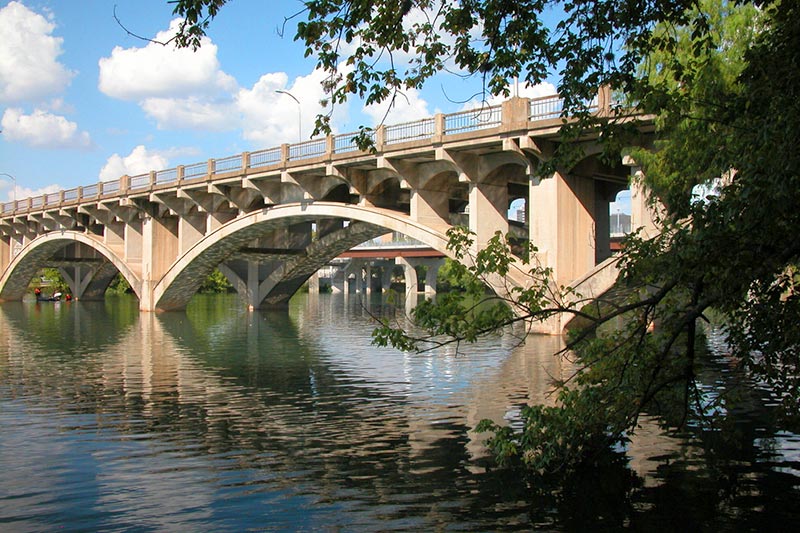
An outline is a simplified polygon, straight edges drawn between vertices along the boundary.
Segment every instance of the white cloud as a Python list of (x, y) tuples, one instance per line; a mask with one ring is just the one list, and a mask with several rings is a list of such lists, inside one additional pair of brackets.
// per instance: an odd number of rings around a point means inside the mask
[(61, 191), (64, 188), (59, 185), (54, 184), (36, 189), (26, 187), (16, 186), (16, 191), (14, 190), (14, 186), (12, 181), (3, 176), (0, 179), (0, 189), (6, 190), (6, 201), (12, 201), (15, 199), (23, 199), (31, 197), (36, 197)]
[(34, 147), (55, 148), (76, 148), (87, 149), (92, 147), (92, 142), (88, 133), (79, 131), (76, 123), (69, 121), (63, 116), (55, 115), (39, 109), (26, 116), (20, 108), (7, 108), (4, 113), (2, 119), (2, 136), (9, 141), (18, 141)]
[(409, 89), (398, 94), (392, 103), (391, 99), (378, 104), (372, 104), (363, 108), (363, 112), (372, 118), (373, 124), (397, 124), (414, 121), (429, 117), (433, 114), (428, 111), (428, 104), (420, 95), (418, 90), (414, 89)]
[[(158, 128), (163, 130), (180, 129), (198, 129), (208, 131), (224, 131), (234, 129), (239, 125), (234, 99), (238, 86), (235, 79), (221, 70), (217, 55), (217, 46), (208, 38), (204, 37), (200, 48), (196, 52), (189, 49), (176, 49), (171, 43), (166, 46), (151, 42), (142, 47), (123, 48), (115, 47), (110, 56), (99, 59), (100, 72), (98, 86), (103, 93), (113, 98), (138, 102), (143, 111), (156, 122)], [(176, 33), (180, 20), (176, 19), (171, 22), (169, 29), (158, 33), (153, 40), (164, 42), (168, 40)]]
[[(235, 91), (237, 84), (233, 77), (221, 71), (217, 55), (217, 46), (207, 38), (202, 38), (202, 45), (196, 52), (189, 49), (176, 49), (171, 43), (165, 46), (152, 42), (143, 47), (124, 48), (116, 46), (109, 57), (99, 59), (99, 90), (112, 98), (130, 101), (142, 101), (148, 98), (178, 98), (188, 96), (208, 96)], [(180, 20), (176, 19), (171, 22), (169, 29), (158, 33), (154, 38), (158, 41), (168, 41), (176, 32)]]
[(188, 98), (147, 98), (140, 105), (147, 115), (155, 119), (159, 129), (201, 129), (205, 131), (223, 131), (234, 129), (238, 124), (238, 118), (235, 104), (230, 101), (212, 101), (196, 97)]
[[(518, 92), (520, 97), (535, 98), (554, 95), (558, 94), (557, 88), (551, 83), (548, 82), (544, 82), (533, 86), (526, 84), (520, 85)], [(492, 103), (499, 103), (505, 98), (499, 97), (494, 97)], [(515, 88), (512, 85), (512, 94)]]
[(56, 60), (62, 53), (63, 38), (51, 36), (56, 25), (31, 10), (21, 3), (13, 1), (0, 10), (0, 102), (15, 102), (35, 100), (63, 90), (69, 83), (74, 73)]
[[(100, 59), (99, 89), (109, 97), (137, 102), (146, 115), (155, 121), (159, 130), (182, 129), (219, 132), (241, 129), (243, 138), (258, 146), (274, 146), (284, 142), (296, 142), (299, 138), (308, 139), (312, 131), (315, 117), (324, 110), (320, 103), (325, 96), (322, 86), (326, 73), (316, 70), (291, 82), (287, 74), (283, 72), (266, 73), (250, 88), (239, 87), (235, 79), (222, 71), (217, 56), (217, 47), (209, 38), (203, 38), (203, 44), (196, 52), (153, 43), (140, 47), (127, 48), (115, 47), (109, 57)], [(158, 33), (154, 39), (163, 42), (169, 40), (177, 30), (178, 20), (173, 20), (169, 30)], [(279, 90), (289, 92), (300, 102), (300, 108), (289, 96), (276, 92)], [(346, 113), (347, 106), (342, 105), (337, 111), (337, 118)], [(298, 122), (302, 122), (302, 138), (298, 129)]]
[[(519, 97), (535, 98), (556, 95), (557, 91), (556, 87), (552, 84), (548, 82), (544, 82), (533, 86), (526, 84), (521, 85), (516, 89), (512, 82), (510, 89), (512, 95), (517, 91)], [(463, 110), (480, 108), (484, 105), (499, 105), (508, 98), (501, 95), (496, 96), (490, 96), (486, 103), (476, 99), (471, 100), (463, 106)]]
[[(285, 142), (295, 142), (301, 137), (304, 141), (310, 137), (316, 115), (324, 111), (320, 103), (325, 96), (322, 86), (326, 73), (316, 70), (306, 76), (297, 77), (291, 87), (287, 87), (288, 77), (286, 73), (281, 72), (265, 74), (257, 81), (251, 89), (240, 89), (236, 97), (236, 103), (241, 116), (243, 133), (245, 139), (264, 146), (273, 146)], [(299, 104), (286, 94), (278, 93), (277, 90), (286, 91), (296, 98)]]
[(119, 179), (122, 175), (127, 175), (131, 176), (146, 173), (152, 170), (159, 170), (168, 168), (169, 161), (166, 156), (159, 152), (150, 152), (142, 145), (138, 145), (133, 149), (129, 155), (123, 157), (116, 153), (109, 157), (99, 174), (100, 181), (107, 181)]

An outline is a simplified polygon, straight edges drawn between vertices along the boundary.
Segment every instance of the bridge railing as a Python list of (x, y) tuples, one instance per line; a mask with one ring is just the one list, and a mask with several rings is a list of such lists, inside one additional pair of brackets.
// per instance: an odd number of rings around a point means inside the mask
[(249, 158), (249, 168), (257, 168), (274, 165), (281, 162), (282, 158), (282, 151), (280, 147), (271, 148), (250, 153)]
[(82, 187), (80, 197), (81, 199), (88, 198), (93, 198), (98, 196), (98, 184), (89, 185)]
[(147, 188), (150, 186), (150, 174), (141, 174), (129, 178), (129, 190), (135, 190)]
[(308, 159), (318, 157), (326, 154), (327, 150), (327, 138), (320, 139), (313, 139), (288, 146), (288, 160), (293, 161)]
[(467, 132), (499, 126), (502, 122), (502, 110), (501, 106), (492, 106), (445, 115), (444, 134), (447, 135)]
[[(359, 147), (354, 140), (359, 134), (356, 131), (351, 133), (347, 133), (335, 135), (333, 142), (333, 152), (339, 154), (355, 152), (359, 151)], [(376, 141), (376, 130), (367, 131), (367, 136), (374, 144)]]
[(391, 144), (431, 138), (436, 132), (436, 123), (434, 117), (426, 119), (397, 125), (387, 126), (384, 129), (384, 144)]
[(531, 99), (529, 103), (529, 113), (528, 118), (530, 121), (534, 121), (555, 118), (559, 118), (563, 110), (563, 99), (559, 98), (545, 97), (539, 98)]
[(236, 155), (213, 160), (213, 174), (219, 174), (242, 170), (242, 155)]
[(102, 190), (101, 194), (105, 196), (106, 195), (118, 193), (120, 189), (120, 180), (113, 180), (115, 181), (102, 182)]
[[(358, 152), (359, 148), (354, 140), (358, 134), (354, 132), (335, 135), (226, 157), (132, 176), (124, 176), (117, 180), (101, 182), (26, 199), (3, 203), (0, 212), (3, 215), (43, 208), (116, 194), (123, 195), (131, 191), (138, 191), (191, 179), (235, 172), (243, 172), (250, 168), (260, 168), (291, 162), (339, 154)], [(388, 145), (427, 140), (443, 136), (460, 134), (498, 127), (511, 117), (503, 117), (503, 105), (477, 108), (449, 114), (442, 114), (416, 121), (386, 126), (380, 126), (375, 130), (368, 130), (367, 135), (379, 150)], [(527, 120), (532, 122), (560, 118), (563, 114), (563, 99), (556, 95), (529, 99)], [(599, 97), (590, 104), (590, 111), (601, 111), (604, 104)]]
[(177, 168), (172, 168), (170, 169), (160, 170), (155, 173), (155, 184), (161, 185), (171, 183), (177, 181), (178, 175)]

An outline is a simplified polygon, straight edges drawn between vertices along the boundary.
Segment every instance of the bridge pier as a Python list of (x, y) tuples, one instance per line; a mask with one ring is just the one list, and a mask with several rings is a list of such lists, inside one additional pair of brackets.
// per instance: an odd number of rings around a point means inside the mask
[[(404, 270), (404, 274), (407, 293), (413, 293), (424, 292), (426, 296), (431, 296), (436, 294), (438, 270), (444, 263), (444, 258), (438, 258), (402, 257), (396, 257), (396, 264), (401, 265)], [(419, 285), (417, 267), (425, 267), (425, 285), (421, 288)]]
[(631, 166), (631, 182), (630, 186), (631, 196), (631, 230), (641, 229), (642, 235), (646, 238), (654, 237), (658, 231), (656, 221), (657, 214), (648, 203), (647, 194), (642, 185), (641, 167), (640, 169), (631, 158), (625, 158), (624, 163)]
[(151, 312), (156, 310), (157, 304), (154, 297), (154, 288), (178, 256), (180, 245), (178, 231), (179, 224), (177, 217), (169, 216), (158, 217), (152, 216), (146, 216), (142, 221), (142, 257), (141, 261), (142, 269), (142, 290), (140, 296), (140, 310)]
[(91, 268), (80, 264), (73, 266), (65, 266), (59, 268), (60, 273), (69, 286), (72, 296), (76, 299), (82, 299), (85, 292), (94, 276), (96, 268)]
[(382, 261), (381, 264), (382, 271), (381, 284), (382, 291), (385, 292), (391, 288), (392, 282), (394, 262)]
[[(537, 255), (541, 264), (552, 269), (555, 282), (559, 285), (568, 286), (571, 282), (592, 269), (596, 263), (596, 251), (601, 247), (597, 239), (602, 223), (599, 228), (595, 221), (608, 218), (608, 206), (602, 211), (603, 202), (596, 201), (596, 181), (584, 177), (564, 174), (557, 172), (548, 178), (532, 178), (530, 184), (530, 202), (532, 215), (530, 225), (530, 240), (538, 249)], [(608, 243), (608, 236), (600, 239)]]
[(508, 201), (508, 190), (506, 186), (500, 186), (485, 182), (470, 183), (469, 194), (469, 229), (476, 234), (475, 252), (485, 247), (487, 242), (499, 231), (503, 236), (507, 233), (509, 228), (507, 219)]

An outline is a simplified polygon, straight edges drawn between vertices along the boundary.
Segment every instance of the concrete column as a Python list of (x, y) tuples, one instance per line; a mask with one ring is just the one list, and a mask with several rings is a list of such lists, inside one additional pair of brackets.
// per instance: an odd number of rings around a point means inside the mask
[(92, 280), (95, 270), (87, 266), (78, 264), (70, 267), (62, 267), (58, 269), (69, 286), (72, 296), (76, 299), (81, 299), (86, 289)]
[(556, 173), (547, 179), (532, 178), (530, 189), (531, 220), (529, 225), (531, 242), (539, 249), (538, 256), (543, 265), (552, 268), (555, 281), (560, 285), (567, 285), (593, 268), (595, 264), (595, 226), (594, 222), (595, 194), (593, 180)]
[(26, 244), (27, 244), (28, 240), (24, 234), (16, 233), (11, 237), (10, 242), (10, 256), (11, 262), (15, 258)]
[(446, 229), (450, 227), (449, 214), (449, 196), (447, 191), (443, 191), (420, 188), (411, 190), (410, 201), (410, 215), (413, 220), (435, 229)]
[(651, 238), (658, 234), (659, 230), (655, 220), (657, 215), (649, 206), (647, 200), (647, 192), (642, 184), (641, 168), (633, 166), (630, 171), (632, 175), (630, 188), (631, 194), (631, 231), (635, 231), (642, 227), (642, 233), (645, 238)]
[(595, 225), (595, 264), (599, 264), (606, 259), (611, 256), (610, 235), (611, 234), (609, 206), (616, 194), (617, 190), (606, 183), (595, 181), (595, 188), (594, 217)]
[(346, 274), (344, 268), (339, 268), (331, 274), (331, 293), (342, 293), (346, 290), (347, 282)]
[(344, 270), (344, 292), (347, 296), (351, 291), (349, 280), (349, 276), (351, 273), (355, 275), (352, 291), (356, 293), (361, 292), (362, 288), (362, 273), (363, 261), (358, 259), (351, 259), (349, 264)]
[(163, 276), (176, 259), (179, 251), (178, 226), (178, 219), (174, 217), (156, 218), (148, 217), (143, 220), (142, 235), (142, 291), (140, 303), (140, 310), (147, 311), (154, 311), (156, 304), (153, 293), (156, 284)]
[(444, 258), (432, 259), (429, 258), (424, 260), (426, 268), (425, 292), (426, 296), (432, 296), (436, 294), (437, 290), (437, 282), (438, 272), (440, 268), (444, 263)]
[(402, 266), (404, 270), (405, 286), (407, 295), (408, 294), (419, 292), (419, 288), (416, 270), (414, 265), (407, 259), (402, 257), (396, 257), (396, 263)]
[(183, 254), (204, 237), (207, 226), (207, 216), (203, 214), (185, 215), (179, 218), (178, 231), (180, 246), (179, 254)]
[(111, 249), (121, 257), (124, 257), (125, 251), (125, 223), (121, 221), (116, 222), (112, 221), (105, 225), (104, 230), (104, 243)]
[(364, 283), (364, 294), (370, 295), (372, 291), (372, 261), (366, 261), (364, 268), (365, 272)]
[(487, 183), (471, 183), (469, 190), (469, 229), (476, 234), (476, 251), (484, 248), (488, 240), (499, 230), (504, 236), (508, 231), (507, 213), (508, 203), (508, 191), (506, 185), (495, 185)]
[(393, 264), (385, 261), (382, 265), (382, 269), (381, 286), (383, 292), (385, 292), (391, 288), (391, 284), (393, 269)]
[(260, 286), (259, 271), (259, 266), (258, 262), (247, 260), (247, 269), (246, 292), (245, 296), (249, 310), (254, 310), (260, 305), (259, 290)]
[(319, 272), (317, 271), (310, 276), (308, 280), (308, 288), (310, 294), (319, 294), (320, 290)]
[(9, 265), (11, 260), (11, 238), (7, 236), (3, 236), (0, 240), (0, 272), (5, 272)]
[(142, 269), (143, 233), (143, 220), (139, 218), (135, 218), (125, 225), (124, 232), (124, 260), (133, 271), (141, 275)]

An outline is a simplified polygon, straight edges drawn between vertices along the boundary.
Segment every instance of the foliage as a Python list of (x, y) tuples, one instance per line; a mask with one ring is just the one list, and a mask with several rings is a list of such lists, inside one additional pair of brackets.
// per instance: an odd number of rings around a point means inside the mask
[[(203, 282), (199, 288), (199, 292), (204, 293), (217, 293), (230, 292), (234, 289), (225, 276), (216, 268)], [(107, 294), (121, 294), (132, 293), (133, 290), (128, 282), (121, 274), (118, 274), (112, 281), (107, 290)]]
[[(509, 82), (515, 78), (535, 86), (556, 74), (560, 80), (558, 88), (564, 99), (564, 116), (577, 117), (579, 122), (563, 127), (563, 136), (576, 139), (584, 128), (595, 122), (590, 106), (600, 86), (607, 85), (632, 95), (641, 84), (637, 68), (654, 47), (668, 47), (671, 43), (650, 40), (652, 28), (658, 23), (685, 24), (702, 33), (707, 25), (704, 15), (687, 11), (695, 0), (594, 0), (583, 2), (532, 0), (472, 0), (454, 3), (440, 0), (306, 0), (303, 10), (286, 18), (286, 22), (298, 18), (294, 38), (306, 46), (306, 56), (315, 56), (318, 67), (329, 74), (325, 82), (327, 113), (317, 117), (315, 133), (329, 133), (333, 107), (355, 96), (368, 104), (397, 101), (408, 90), (421, 88), (429, 79), (444, 70), (481, 78), (483, 89), (479, 96), (485, 101), (491, 95), (510, 95)], [(178, 46), (196, 46), (225, 0), (178, 0), (174, 12), (186, 18), (175, 37)], [(363, 149), (371, 144), (373, 130), (363, 126), (355, 140)], [(557, 157), (566, 160), (576, 157), (569, 143), (558, 144)], [(545, 162), (545, 168), (556, 168), (556, 159)], [(610, 142), (619, 132), (605, 134)]]
[(205, 293), (217, 293), (232, 292), (234, 291), (233, 287), (225, 276), (219, 269), (215, 269), (203, 282), (200, 287), (198, 292)]
[(52, 293), (58, 292), (67, 293), (69, 292), (69, 287), (66, 281), (61, 274), (58, 268), (45, 268), (40, 271), (40, 276), (43, 280), (47, 280), (48, 290)]
[(122, 275), (118, 273), (112, 281), (106, 291), (107, 294), (117, 295), (131, 293), (134, 291), (126, 279)]
[(460, 284), (459, 276), (458, 273), (460, 264), (447, 257), (437, 273), (437, 292), (448, 292), (452, 290), (462, 290), (463, 288)]
[(175, 5), (173, 13), (182, 17), (182, 21), (179, 26), (175, 39), (176, 46), (181, 47), (190, 47), (196, 51), (201, 45), (201, 39), (206, 33), (212, 19), (213, 19), (228, 0), (171, 0)]
[[(659, 212), (660, 234), (648, 240), (638, 233), (627, 238), (620, 262), (622, 272), (615, 296), (590, 302), (552, 283), (548, 271), (529, 258), (530, 287), (512, 288), (487, 298), (486, 307), (472, 303), (483, 289), (481, 281), (498, 281), (515, 265), (506, 240), (499, 235), (473, 257), (472, 235), (460, 229), (450, 233), (451, 248), (465, 262), (456, 275), (466, 290), (417, 307), (414, 318), (429, 333), (417, 337), (385, 323), (376, 330), (375, 342), (407, 349), (474, 339), (521, 320), (548, 320), (559, 312), (579, 315), (585, 325), (571, 333), (565, 355), (573, 358), (577, 369), (573, 377), (559, 384), (558, 406), (525, 408), (521, 431), (485, 422), (480, 427), (494, 432), (489, 443), (501, 460), (523, 464), (533, 471), (571, 470), (610, 444), (623, 442), (642, 412), (654, 410), (679, 427), (689, 415), (709, 424), (721, 416), (699, 384), (698, 320), (711, 308), (724, 317), (732, 358), (745, 371), (773, 386), (790, 416), (800, 412), (799, 241), (800, 206), (800, 97), (800, 7), (790, 1), (662, 0), (547, 2), (540, 0), (464, 0), (456, 3), (431, 0), (309, 0), (295, 36), (330, 74), (326, 88), (333, 106), (355, 95), (369, 103), (392, 100), (445, 69), (458, 69), (482, 79), (485, 93), (506, 94), (513, 77), (535, 84), (557, 73), (566, 116), (577, 118), (562, 127), (562, 141), (573, 139), (593, 127), (611, 158), (628, 145), (635, 124), (613, 119), (626, 113), (620, 106), (611, 117), (595, 117), (587, 106), (602, 84), (613, 87), (628, 105), (656, 118), (655, 145), (629, 152), (643, 169), (643, 182)], [(566, 142), (539, 169), (543, 176), (557, 166), (568, 169), (575, 155)], [(328, 116), (318, 118), (318, 130), (328, 131)], [(397, 54), (410, 55), (410, 61), (394, 61)], [(698, 185), (710, 193), (698, 198)]]

